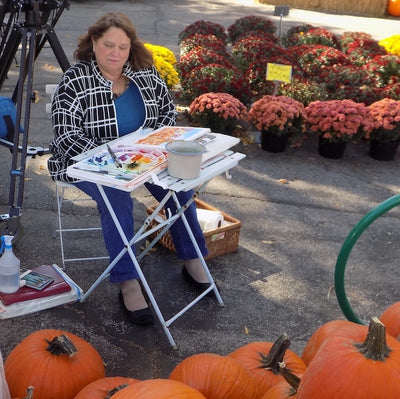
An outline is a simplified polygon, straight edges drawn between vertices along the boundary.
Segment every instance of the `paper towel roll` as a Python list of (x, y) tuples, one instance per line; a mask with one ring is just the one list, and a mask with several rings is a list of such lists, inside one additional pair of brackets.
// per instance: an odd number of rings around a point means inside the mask
[(213, 230), (217, 228), (222, 226), (224, 219), (221, 213), (217, 211), (202, 209), (197, 209), (197, 216), (201, 227), (203, 232)]

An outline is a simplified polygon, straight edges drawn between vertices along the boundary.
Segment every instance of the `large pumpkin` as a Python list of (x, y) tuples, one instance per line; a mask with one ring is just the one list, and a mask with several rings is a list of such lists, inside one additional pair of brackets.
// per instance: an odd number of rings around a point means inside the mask
[(286, 367), (283, 367), (281, 371), (284, 378), (285, 379), (277, 383), (268, 390), (260, 399), (296, 399), (298, 386), (301, 379), (289, 371)]
[(24, 397), (28, 386), (34, 386), (34, 397), (40, 399), (72, 399), (84, 387), (93, 381), (105, 377), (105, 370), (103, 362), (99, 354), (93, 346), (83, 339), (71, 333), (58, 330), (46, 329), (36, 331), (25, 338), (10, 352), (4, 364), (7, 383), (12, 397), (17, 398)]
[(246, 368), (251, 373), (255, 380), (257, 387), (257, 393), (256, 398), (259, 398), (275, 384), (283, 380), (280, 370), (280, 363), (284, 362), (289, 370), (296, 375), (300, 375), (304, 373), (306, 366), (300, 357), (294, 352), (288, 349), (290, 342), (286, 335), (282, 335), (274, 342), (262, 341), (251, 342), (231, 352), (228, 356), (236, 360)]
[(365, 341), (349, 338), (344, 338), (340, 336), (334, 337), (324, 344), (310, 363), (301, 379), (297, 393), (297, 399), (383, 399), (400, 399), (400, 344), (396, 339), (385, 333), (385, 326), (376, 318), (372, 318)]
[(186, 384), (201, 392), (207, 399), (255, 399), (257, 390), (255, 382), (252, 376), (241, 364), (231, 357), (218, 355), (211, 353), (200, 353), (186, 358), (175, 367), (169, 378)]
[(382, 314), (380, 318), (381, 322), (385, 325), (387, 333), (392, 336), (398, 340), (400, 340), (400, 302), (396, 302), (387, 308)]
[(388, 0), (387, 10), (388, 12), (391, 16), (400, 17), (400, 0)]
[(108, 399), (115, 395), (116, 393), (132, 384), (139, 382), (139, 380), (126, 377), (120, 377), (108, 377), (102, 378), (92, 382), (86, 386), (76, 395), (74, 399)]
[(310, 338), (307, 342), (303, 350), (301, 357), (305, 364), (308, 365), (324, 343), (331, 338), (340, 334), (342, 336), (354, 336), (355, 333), (361, 334), (361, 338), (366, 336), (368, 327), (363, 325), (358, 324), (347, 320), (333, 320), (324, 324), (316, 329), (313, 333)]
[(187, 385), (180, 382), (166, 379), (149, 379), (131, 385), (115, 394), (111, 399), (206, 399), (200, 392)]

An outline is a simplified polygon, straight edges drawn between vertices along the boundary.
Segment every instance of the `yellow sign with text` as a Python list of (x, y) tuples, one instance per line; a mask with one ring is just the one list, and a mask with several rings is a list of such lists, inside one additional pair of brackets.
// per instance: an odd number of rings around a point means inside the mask
[(290, 65), (279, 64), (273, 63), (267, 63), (267, 74), (266, 78), (267, 80), (284, 82), (289, 83), (291, 82), (292, 72), (292, 66)]

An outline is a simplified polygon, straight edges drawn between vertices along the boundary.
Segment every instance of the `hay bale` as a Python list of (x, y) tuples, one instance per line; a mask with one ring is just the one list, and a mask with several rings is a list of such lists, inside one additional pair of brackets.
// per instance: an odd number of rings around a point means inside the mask
[(364, 0), (361, 2), (357, 1), (350, 2), (347, 0), (321, 0), (320, 3), (321, 11), (328, 12), (336, 12), (340, 14), (347, 13), (366, 16), (365, 15), (382, 17), (386, 14), (387, 4), (387, 0)]
[(257, 0), (260, 4), (277, 5), (286, 5), (293, 8), (302, 9), (332, 13), (343, 14), (347, 14), (360, 16), (383, 17), (387, 15), (387, 0), (364, 0), (361, 2), (356, 2), (345, 0)]

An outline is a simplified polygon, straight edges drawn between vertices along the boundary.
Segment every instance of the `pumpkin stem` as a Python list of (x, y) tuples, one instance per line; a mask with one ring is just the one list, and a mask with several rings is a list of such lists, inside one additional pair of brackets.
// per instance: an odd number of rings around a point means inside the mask
[(280, 368), (279, 363), (283, 362), (284, 354), (285, 356), (286, 351), (290, 345), (290, 342), (288, 338), (287, 334), (283, 334), (275, 341), (266, 357), (263, 353), (260, 353), (261, 359), (261, 365), (258, 367), (264, 369), (269, 370), (275, 374), (280, 374)]
[(103, 399), (109, 399), (115, 394), (121, 390), (129, 386), (127, 385), (129, 384), (124, 383), (107, 392), (109, 394)]
[(25, 397), (22, 399), (32, 399), (33, 397), (33, 392), (34, 388), (33, 386), (29, 386), (26, 391), (27, 393)]
[(70, 357), (73, 357), (77, 352), (77, 350), (75, 346), (69, 338), (64, 334), (62, 334), (62, 335), (54, 337), (52, 341), (50, 341), (46, 339), (46, 342), (50, 345), (45, 349), (48, 351), (52, 354), (56, 356), (63, 355), (61, 354), (66, 354)]
[(376, 361), (384, 361), (388, 357), (391, 350), (387, 345), (386, 340), (386, 333), (384, 324), (376, 317), (373, 317), (370, 322), (368, 331), (367, 336), (364, 342), (360, 344), (355, 344), (361, 354), (362, 354), (367, 358)]
[(291, 391), (289, 396), (293, 396), (298, 393), (297, 392), (298, 387), (301, 381), (299, 377), (294, 374), (286, 367), (286, 363), (285, 362), (281, 362), (280, 364), (279, 362), (280, 372), (286, 381), (291, 387)]

